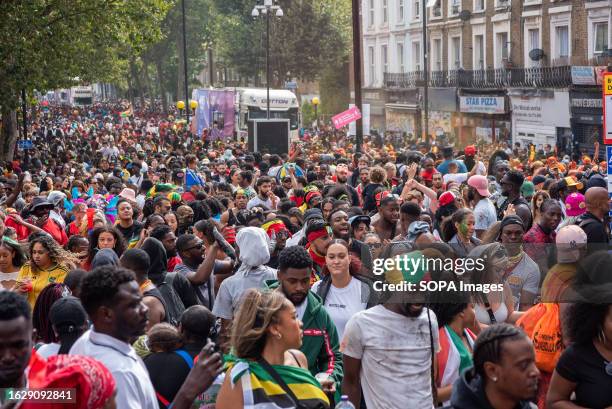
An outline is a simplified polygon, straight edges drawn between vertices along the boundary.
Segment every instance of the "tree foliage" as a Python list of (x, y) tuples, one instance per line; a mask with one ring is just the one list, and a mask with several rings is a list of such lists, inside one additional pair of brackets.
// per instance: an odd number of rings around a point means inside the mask
[[(279, 4), (285, 13), (282, 18), (271, 17), (270, 62), (274, 85), (279, 86), (286, 80), (296, 78), (303, 80), (317, 80), (326, 67), (340, 67), (348, 52), (350, 25), (350, 0), (281, 0)], [(217, 47), (223, 59), (243, 76), (255, 77), (265, 71), (266, 33), (265, 17), (251, 18), (251, 10), (255, 4), (255, 0), (213, 0), (222, 23), (218, 25), (217, 38)]]
[(125, 75), (130, 56), (139, 54), (147, 44), (157, 40), (161, 35), (160, 24), (173, 0), (3, 0), (0, 4), (0, 44), (0, 104), (4, 109), (16, 107), (18, 100), (17, 95), (22, 88), (28, 91), (53, 89), (72, 85), (77, 77), (80, 81), (115, 81)]

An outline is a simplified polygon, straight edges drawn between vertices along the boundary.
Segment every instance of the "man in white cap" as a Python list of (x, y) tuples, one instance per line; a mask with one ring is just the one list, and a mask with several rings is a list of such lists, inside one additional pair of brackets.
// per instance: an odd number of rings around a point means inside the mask
[(481, 238), (482, 234), (493, 224), (497, 221), (497, 217), (495, 207), (489, 198), (490, 194), (488, 187), (488, 181), (486, 177), (481, 175), (474, 175), (469, 178), (467, 183), (469, 187), (468, 194), (468, 199), (473, 205), (473, 209), (475, 220), (475, 228), (477, 237)]
[(548, 303), (555, 302), (572, 301), (572, 291), (567, 291), (572, 284), (577, 271), (578, 261), (586, 255), (588, 237), (582, 228), (576, 225), (570, 225), (562, 228), (558, 231), (555, 241), (556, 242), (557, 264), (550, 268), (542, 284), (541, 292), (542, 302)]

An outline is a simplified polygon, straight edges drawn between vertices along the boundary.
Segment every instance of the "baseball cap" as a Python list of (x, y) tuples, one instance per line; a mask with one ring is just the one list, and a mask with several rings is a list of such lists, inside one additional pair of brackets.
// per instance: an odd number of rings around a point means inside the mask
[(456, 197), (455, 196), (452, 192), (448, 191), (446, 192), (445, 192), (440, 196), (438, 200), (440, 206), (446, 206), (453, 202), (454, 201)]
[(481, 196), (485, 197), (489, 197), (490, 193), (488, 190), (488, 181), (486, 177), (481, 175), (474, 175), (469, 178), (467, 182), (469, 186), (474, 188)]
[(545, 177), (541, 175), (537, 175), (533, 177), (532, 182), (535, 186), (542, 184), (546, 181), (546, 177)]
[(583, 214), (587, 211), (586, 207), (585, 196), (579, 193), (574, 192), (566, 197), (565, 202), (566, 210), (566, 214), (571, 217), (574, 216), (578, 216)]
[(587, 235), (578, 225), (568, 225), (560, 229), (556, 237), (556, 244), (558, 249), (557, 254), (557, 261), (560, 263), (572, 263), (577, 262), (580, 258), (580, 249), (585, 247), (587, 243)]
[(79, 327), (83, 327), (87, 322), (87, 315), (79, 299), (72, 296), (68, 296), (59, 299), (52, 304), (49, 314), (49, 319), (52, 325), (56, 328), (59, 333), (73, 333), (78, 331)]
[(366, 223), (369, 226), (371, 222), (371, 218), (369, 216), (365, 215), (356, 215), (351, 217), (350, 217), (348, 221), (351, 226), (360, 222)]

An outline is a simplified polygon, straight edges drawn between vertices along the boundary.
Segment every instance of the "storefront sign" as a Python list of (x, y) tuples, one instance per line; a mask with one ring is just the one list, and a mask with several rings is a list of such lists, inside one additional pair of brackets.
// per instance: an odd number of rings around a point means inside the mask
[(603, 106), (604, 128), (604, 142), (607, 146), (612, 144), (612, 73), (605, 73), (603, 79)]
[(513, 119), (517, 122), (537, 124), (542, 124), (543, 119), (541, 98), (513, 99), (512, 102), (512, 111)]
[(460, 99), (460, 111), (466, 113), (502, 114), (506, 113), (505, 104), (505, 97), (495, 97), (473, 96), (468, 97), (463, 95)]
[(593, 67), (589, 66), (571, 66), (572, 83), (575, 85), (595, 85), (595, 79)]

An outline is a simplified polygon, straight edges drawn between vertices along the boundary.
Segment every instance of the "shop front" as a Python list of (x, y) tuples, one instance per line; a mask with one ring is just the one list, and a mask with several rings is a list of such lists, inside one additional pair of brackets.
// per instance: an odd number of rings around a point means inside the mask
[(594, 151), (594, 143), (597, 142), (603, 143), (602, 138), (603, 131), (602, 124), (603, 114), (601, 90), (596, 88), (587, 90), (574, 90), (570, 91), (571, 127), (571, 131), (573, 135), (573, 147), (575, 151), (579, 151), (584, 154), (592, 154)]
[(429, 91), (429, 134), (432, 141), (435, 141), (438, 146), (443, 146), (449, 144), (453, 144), (457, 145), (457, 139), (458, 131), (455, 126), (456, 122), (455, 118), (457, 114), (457, 105), (456, 88), (431, 88)]
[(550, 145), (552, 150), (557, 145), (561, 151), (565, 151), (565, 142), (570, 134), (569, 105), (569, 92), (565, 91), (515, 89), (509, 92), (512, 112), (512, 137), (513, 143), (520, 143), (521, 147), (526, 147), (530, 144), (534, 144), (537, 150), (542, 150), (545, 145)]
[(413, 143), (420, 139), (421, 129), (421, 112), (419, 102), (419, 92), (416, 88), (411, 90), (391, 91), (387, 91), (387, 102), (385, 105), (385, 113), (386, 133), (391, 135), (395, 138), (400, 138), (408, 143)]
[(507, 96), (494, 94), (490, 95), (478, 95), (464, 94), (459, 97), (460, 108), (457, 120), (457, 124), (460, 130), (458, 141), (458, 145), (461, 146), (478, 143), (491, 143), (509, 140), (511, 126), (507, 101)]

